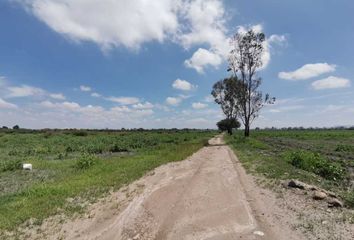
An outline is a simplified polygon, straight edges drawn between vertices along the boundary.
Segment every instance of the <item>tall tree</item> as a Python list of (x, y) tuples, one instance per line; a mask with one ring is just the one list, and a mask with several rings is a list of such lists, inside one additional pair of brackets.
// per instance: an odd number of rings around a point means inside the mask
[(237, 103), (238, 99), (237, 94), (239, 93), (237, 90), (240, 83), (240, 81), (238, 81), (237, 76), (233, 76), (235, 77), (226, 78), (217, 82), (213, 85), (213, 88), (211, 94), (214, 98), (215, 102), (221, 106), (221, 108), (227, 119), (236, 119), (238, 114), (238, 105)]
[(247, 32), (239, 32), (234, 35), (231, 42), (232, 46), (228, 60), (229, 66), (228, 71), (232, 71), (234, 79), (235, 78), (240, 80), (241, 84), (237, 84), (237, 94), (234, 94), (237, 96), (236, 107), (238, 115), (244, 125), (245, 129), (244, 135), (248, 137), (250, 133), (250, 127), (254, 119), (258, 117), (260, 111), (265, 104), (273, 104), (276, 98), (271, 98), (269, 94), (266, 94), (264, 98), (262, 92), (258, 90), (258, 89), (261, 84), (261, 78), (257, 76), (257, 71), (263, 66), (262, 57), (264, 53), (265, 35), (261, 32), (256, 32), (252, 30), (248, 30)]

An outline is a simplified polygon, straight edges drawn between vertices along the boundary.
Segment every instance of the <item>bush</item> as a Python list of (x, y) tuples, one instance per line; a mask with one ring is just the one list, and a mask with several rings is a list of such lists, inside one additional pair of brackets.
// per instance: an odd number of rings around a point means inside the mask
[(335, 151), (340, 152), (349, 152), (354, 150), (354, 147), (350, 145), (346, 145), (340, 144), (336, 147)]
[(67, 146), (65, 150), (66, 153), (69, 153), (74, 152), (73, 148), (69, 146)]
[(84, 152), (92, 154), (99, 154), (103, 153), (103, 146), (101, 146), (97, 144), (90, 144), (86, 146), (83, 149)]
[(345, 174), (345, 170), (341, 166), (341, 165), (337, 163), (331, 162), (320, 155), (321, 154), (311, 152), (303, 151), (295, 151), (290, 153), (288, 157), (291, 165), (306, 171), (312, 172), (322, 177), (330, 180), (334, 180), (343, 179)]
[(349, 192), (345, 194), (344, 194), (343, 198), (345, 202), (345, 205), (351, 208), (354, 208), (354, 192), (352, 191)]
[(110, 152), (128, 152), (128, 149), (125, 147), (117, 145), (119, 144), (115, 144), (110, 147)]
[(72, 134), (72, 135), (77, 136), (86, 136), (89, 134), (85, 131), (74, 131)]
[(82, 155), (77, 161), (75, 165), (76, 168), (80, 170), (87, 169), (91, 167), (96, 164), (97, 164), (98, 160), (99, 159), (95, 156), (94, 155), (85, 153), (86, 154), (82, 154)]

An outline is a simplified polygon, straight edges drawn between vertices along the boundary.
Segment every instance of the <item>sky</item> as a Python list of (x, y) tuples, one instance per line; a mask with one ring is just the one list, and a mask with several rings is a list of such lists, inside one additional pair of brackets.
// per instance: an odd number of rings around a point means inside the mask
[(350, 0), (255, 0), (251, 1), (235, 0), (163, 0), (159, 1), (129, 0), (0, 0), (0, 125), (12, 127), (17, 124), (24, 128), (189, 128), (215, 128), (215, 123), (224, 117), (218, 105), (214, 103), (210, 93), (214, 82), (229, 76), (227, 69), (227, 59), (230, 49), (230, 38), (239, 31), (251, 28), (266, 33), (266, 41), (264, 45), (263, 66), (257, 74), (263, 79), (262, 92), (269, 93), (277, 99), (274, 105), (266, 106), (252, 127), (292, 127), (297, 126), (312, 127), (347, 126), (354, 125), (354, 46), (354, 2)]

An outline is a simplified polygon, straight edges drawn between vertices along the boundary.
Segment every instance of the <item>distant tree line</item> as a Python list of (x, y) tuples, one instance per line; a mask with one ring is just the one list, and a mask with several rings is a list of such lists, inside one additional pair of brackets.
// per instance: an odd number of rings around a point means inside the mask
[(257, 131), (262, 130), (273, 131), (271, 130), (277, 131), (281, 131), (304, 130), (354, 130), (354, 126), (343, 126), (325, 127), (303, 127), (299, 126), (301, 127), (283, 127), (279, 128), (275, 127), (266, 127), (262, 128), (256, 127), (255, 130)]
[(15, 127), (10, 128), (6, 126), (3, 126), (0, 130), (0, 131), (5, 132), (15, 132), (28, 133), (43, 133), (52, 132), (73, 133), (78, 136), (81, 135), (85, 135), (85, 132), (89, 133), (92, 132), (105, 132), (109, 133), (120, 132), (159, 132), (163, 133), (188, 132), (200, 132), (215, 131), (215, 129), (210, 129), (184, 128), (180, 129), (176, 128), (160, 128), (156, 129), (134, 128), (129, 128), (111, 129), (107, 128), (101, 129), (88, 129), (68, 128), (64, 129), (56, 128), (50, 129), (52, 128), (34, 129), (21, 128), (17, 125), (13, 126)]

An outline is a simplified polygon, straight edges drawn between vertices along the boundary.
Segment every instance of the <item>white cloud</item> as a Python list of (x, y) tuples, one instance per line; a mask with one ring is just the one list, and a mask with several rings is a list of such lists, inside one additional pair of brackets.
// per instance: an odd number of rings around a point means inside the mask
[(211, 51), (201, 48), (199, 48), (193, 55), (190, 59), (186, 60), (185, 61), (185, 65), (186, 67), (195, 69), (198, 73), (204, 73), (204, 68), (209, 65), (210, 66), (214, 66), (212, 67), (216, 68), (222, 63), (223, 59), (220, 55)]
[(40, 105), (46, 108), (55, 109), (68, 110), (75, 111), (73, 110), (78, 110), (82, 107), (77, 103), (73, 102), (68, 102), (54, 103), (50, 101), (44, 101), (40, 103)]
[(50, 97), (54, 99), (61, 100), (65, 100), (66, 98), (63, 94), (59, 93), (55, 93), (57, 94), (49, 94)]
[(130, 114), (130, 116), (138, 117), (147, 116), (154, 114), (154, 111), (151, 109), (133, 109), (126, 106), (118, 106), (110, 109), (111, 114), (112, 113), (125, 114)]
[(343, 88), (347, 88), (350, 87), (351, 83), (349, 79), (342, 78), (331, 76), (330, 77), (320, 80), (315, 81), (312, 83), (312, 87), (316, 90), (329, 89)]
[(105, 99), (107, 100), (118, 103), (124, 105), (129, 105), (139, 103), (140, 100), (138, 98), (134, 97), (109, 97)]
[(54, 0), (30, 0), (26, 1), (18, 1), (27, 7), (29, 11), (55, 31), (76, 42), (85, 41), (90, 41), (99, 45), (102, 49), (106, 51), (114, 47), (123, 46), (132, 49), (139, 49), (143, 43), (154, 41), (162, 42), (167, 39), (175, 42), (187, 48), (197, 45), (208, 45), (209, 52), (219, 56), (219, 58), (228, 54), (229, 48), (226, 35), (225, 18), (225, 9), (222, 0), (172, 0), (156, 1), (132, 0), (128, 2), (123, 0), (91, 0), (81, 1), (64, 0), (60, 1)]
[(296, 70), (292, 72), (280, 72), (278, 75), (279, 78), (287, 80), (304, 80), (322, 75), (323, 74), (333, 72), (336, 70), (336, 65), (332, 65), (327, 63), (317, 63), (313, 64), (307, 64)]
[(95, 92), (90, 94), (92, 95), (90, 96), (98, 98), (102, 96), (101, 94)]
[(268, 42), (271, 44), (283, 45), (287, 44), (287, 39), (285, 35), (280, 35), (275, 34), (271, 35), (268, 39)]
[(36, 96), (40, 96), (45, 94), (45, 92), (43, 89), (29, 86), (27, 85), (22, 85), (18, 87), (8, 87), (9, 94), (6, 96), (11, 98), (16, 97), (23, 97)]
[(173, 82), (172, 86), (173, 88), (181, 90), (188, 91), (192, 90), (192, 89), (196, 87), (192, 85), (192, 84), (185, 80), (177, 79)]
[(83, 85), (81, 85), (80, 88), (81, 91), (86, 92), (90, 92), (92, 90), (91, 87)]
[(166, 99), (166, 103), (173, 106), (177, 106), (181, 103), (182, 99), (181, 98), (173, 97), (167, 97)]
[(193, 103), (192, 102), (192, 107), (195, 109), (203, 109), (208, 107), (208, 105), (203, 103), (197, 102)]
[(132, 107), (135, 109), (150, 109), (154, 108), (154, 105), (153, 104), (149, 102), (144, 102), (146, 103), (142, 103), (134, 104)]
[(216, 53), (222, 55), (228, 54), (227, 38), (226, 35), (227, 30), (225, 26), (225, 11), (224, 6), (222, 1), (218, 0), (197, 0), (193, 1), (186, 1), (183, 7), (184, 18), (188, 20), (190, 27), (189, 31), (184, 33), (180, 38), (182, 43), (185, 48), (189, 48), (194, 45), (198, 45), (205, 44), (209, 45), (211, 50)]
[(209, 66), (216, 68), (226, 59), (230, 49), (229, 43), (229, 39), (227, 36), (225, 9), (222, 1), (218, 0), (198, 0), (194, 1), (191, 1), (184, 6), (184, 11), (185, 17), (188, 21), (190, 26), (190, 31), (179, 36), (183, 46), (188, 49), (192, 46), (199, 45), (207, 45), (208, 49), (204, 48), (200, 48), (194, 53), (190, 59), (185, 60), (185, 66), (194, 69), (199, 73), (203, 73), (205, 68)]
[(143, 42), (156, 41), (162, 42), (167, 36), (176, 32), (178, 28), (178, 22), (177, 11), (181, 2), (180, 0), (149, 1), (141, 0), (132, 0), (128, 1), (122, 0), (63, 0), (59, 1), (55, 0), (28, 0), (26, 5), (33, 14), (55, 31), (75, 41), (90, 41), (96, 43), (106, 50), (121, 45), (133, 49), (138, 49)]
[[(228, 31), (226, 25), (229, 18), (222, 0), (169, 0), (157, 1), (135, 0), (75, 0), (29, 0), (23, 1), (15, 0), (26, 7), (31, 13), (55, 31), (75, 42), (89, 41), (98, 44), (103, 51), (108, 51), (112, 48), (122, 46), (131, 49), (137, 50), (145, 43), (155, 41), (162, 43), (167, 40), (181, 45), (186, 49), (196, 46), (200, 47), (191, 58), (185, 61), (186, 66), (195, 69), (201, 74), (207, 66), (218, 67), (227, 57), (230, 49)], [(286, 40), (284, 36), (272, 35), (265, 45), (264, 62), (268, 63), (270, 58), (269, 47), (271, 43), (282, 43)], [(256, 25), (252, 28), (258, 31), (262, 30), (262, 25)], [(203, 61), (202, 57), (209, 58)]]
[(16, 105), (6, 101), (1, 98), (0, 99), (0, 109), (16, 109), (19, 107)]
[(26, 97), (43, 95), (45, 91), (43, 89), (29, 86), (25, 85), (21, 85), (20, 87), (8, 87), (7, 89), (9, 92), (10, 93), (6, 96), (9, 97)]
[(43, 98), (47, 97), (58, 100), (64, 100), (67, 98), (61, 93), (51, 93), (41, 88), (31, 86), (27, 85), (22, 85), (18, 86), (10, 86), (4, 87), (5, 91), (4, 95), (8, 98), (12, 98), (29, 97)]
[(204, 101), (209, 103), (214, 102), (214, 97), (211, 95), (207, 95), (209, 96), (204, 97)]

